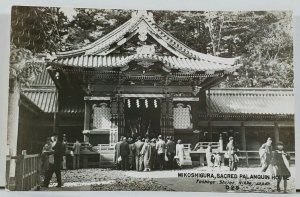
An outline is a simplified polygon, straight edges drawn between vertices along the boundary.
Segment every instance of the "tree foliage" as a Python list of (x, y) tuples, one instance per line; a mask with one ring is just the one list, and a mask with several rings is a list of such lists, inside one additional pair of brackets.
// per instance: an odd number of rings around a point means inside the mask
[(62, 44), (62, 40), (63, 36), (67, 34), (67, 17), (61, 12), (59, 8), (47, 7), (37, 7), (17, 6), (12, 7), (11, 28), (11, 43), (17, 48), (22, 48), (27, 49), (34, 53), (43, 52), (53, 52), (61, 49)]
[[(152, 11), (157, 24), (178, 39), (194, 50), (204, 53), (222, 57), (240, 57), (240, 63), (243, 65), (236, 76), (231, 77), (219, 85), (223, 87), (293, 87), (293, 47), (292, 24), (292, 16), (290, 12), (283, 11), (265, 12), (267, 11), (243, 12), (187, 12), (165, 11)], [(72, 20), (67, 20), (66, 16), (57, 8), (19, 7), (14, 7), (12, 17), (12, 42), (18, 47), (23, 47), (34, 52), (47, 51), (69, 50), (81, 48), (86, 45), (98, 39), (129, 20), (132, 10), (108, 10), (86, 9), (75, 9), (76, 13)]]

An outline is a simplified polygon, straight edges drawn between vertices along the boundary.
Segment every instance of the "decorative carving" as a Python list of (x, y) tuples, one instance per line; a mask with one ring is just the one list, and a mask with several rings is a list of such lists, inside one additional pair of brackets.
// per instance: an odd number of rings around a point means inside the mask
[(184, 107), (184, 104), (180, 103), (179, 102), (173, 110), (174, 112), (174, 128), (179, 129), (188, 129), (193, 128), (192, 119), (191, 107), (190, 105), (186, 105), (186, 107)]
[(155, 54), (155, 46), (153, 45), (143, 45), (141, 46), (136, 48), (137, 55), (138, 54), (148, 54), (152, 55)]
[(199, 92), (201, 89), (201, 87), (197, 86), (193, 86), (193, 95), (196, 96)]
[(101, 103), (98, 105), (93, 105), (93, 116), (94, 114), (93, 121), (93, 127), (99, 129), (110, 129), (111, 125), (111, 120), (110, 122), (111, 117), (111, 113), (107, 103)]
[(154, 65), (154, 63), (149, 61), (141, 61), (136, 64), (143, 66), (141, 67), (147, 68), (153, 65)]
[(138, 26), (138, 30), (137, 30), (139, 34), (138, 39), (139, 37), (139, 40), (143, 42), (147, 40), (148, 26), (146, 23), (142, 23)]

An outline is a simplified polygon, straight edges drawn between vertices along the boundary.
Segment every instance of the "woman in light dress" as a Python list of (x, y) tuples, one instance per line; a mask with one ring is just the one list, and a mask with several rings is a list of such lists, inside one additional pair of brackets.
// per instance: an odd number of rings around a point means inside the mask
[(178, 165), (180, 169), (181, 167), (182, 169), (182, 165), (184, 164), (184, 144), (183, 146), (182, 142), (180, 138), (177, 142), (176, 147), (176, 153), (175, 157)]
[(141, 151), (141, 155), (143, 155), (144, 169), (144, 171), (151, 171), (151, 164), (152, 154), (153, 156), (152, 150), (153, 150), (148, 138), (147, 139), (146, 137), (145, 142)]
[(206, 150), (206, 156), (207, 166), (209, 167), (213, 167), (212, 156), (213, 156), (212, 151), (211, 143), (209, 143)]

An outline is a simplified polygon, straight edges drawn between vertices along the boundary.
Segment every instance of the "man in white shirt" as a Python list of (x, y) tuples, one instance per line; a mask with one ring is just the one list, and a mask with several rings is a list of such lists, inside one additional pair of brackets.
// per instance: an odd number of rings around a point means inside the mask
[(160, 134), (158, 137), (158, 142), (157, 140), (156, 146), (158, 161), (158, 165), (160, 170), (163, 170), (164, 168), (165, 159), (164, 161), (165, 148), (165, 143), (162, 139), (162, 137)]

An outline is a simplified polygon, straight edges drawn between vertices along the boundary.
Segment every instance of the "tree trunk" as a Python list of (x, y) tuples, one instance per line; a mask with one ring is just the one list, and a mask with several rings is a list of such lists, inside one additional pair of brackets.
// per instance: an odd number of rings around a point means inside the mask
[[(7, 138), (7, 145), (9, 149), (9, 152), (10, 156), (16, 156), (17, 152), (18, 131), (19, 113), (19, 107), (20, 91), (18, 83), (16, 79), (14, 79), (10, 85), (12, 86), (9, 93), (8, 113), (8, 117)], [(15, 160), (11, 160), (9, 168), (9, 185), (13, 186), (15, 182), (15, 176), (16, 164)]]

